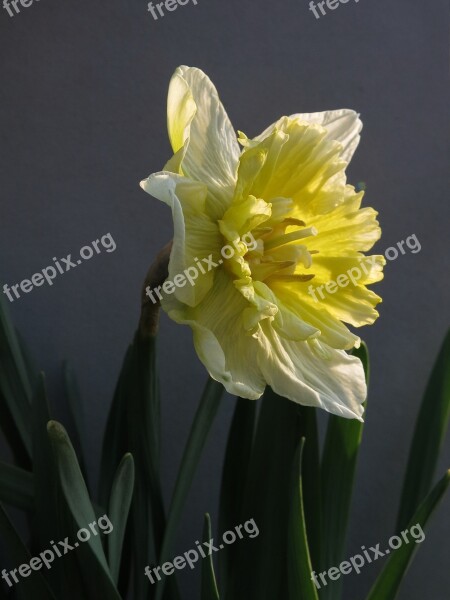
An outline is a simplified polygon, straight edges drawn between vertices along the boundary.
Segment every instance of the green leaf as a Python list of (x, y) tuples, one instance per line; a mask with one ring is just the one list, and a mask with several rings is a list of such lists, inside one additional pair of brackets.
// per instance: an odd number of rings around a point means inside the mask
[[(29, 459), (31, 455), (31, 427), (29, 415), (32, 390), (26, 363), (21, 350), (20, 343), (10, 317), (8, 306), (4, 298), (0, 296), (0, 400), (3, 405), (0, 409), (2, 413), (10, 414), (10, 421), (9, 426), (13, 426), (13, 433), (5, 433), (8, 441), (12, 442), (11, 446), (21, 467), (27, 468), (30, 466)], [(25, 448), (25, 456), (22, 455)], [(14, 438), (18, 438), (16, 443)]]
[[(0, 399), (4, 405), (1, 412), (8, 414), (10, 423), (14, 431), (13, 435), (18, 441), (12, 440), (11, 448), (15, 453), (16, 445), (20, 444), (25, 450), (25, 458), (27, 462), (20, 465), (27, 468), (30, 464), (29, 460), (31, 455), (30, 421), (29, 417), (30, 405), (28, 400), (23, 394), (19, 388), (17, 379), (14, 376), (14, 369), (11, 360), (1, 352), (0, 355)], [(2, 428), (9, 441), (11, 437), (5, 429), (5, 424), (2, 423)]]
[(300, 421), (300, 433), (305, 439), (304, 447), (302, 451), (302, 465), (303, 499), (305, 519), (310, 556), (313, 566), (318, 568), (320, 564), (320, 560), (322, 540), (322, 508), (320, 473), (320, 455), (318, 431), (316, 413), (317, 409), (313, 407), (299, 406), (298, 408)]
[(318, 596), (316, 588), (312, 580), (312, 567), (308, 544), (303, 497), (302, 466), (302, 455), (304, 451), (304, 445), (305, 439), (303, 438), (295, 457), (292, 481), (291, 504), (289, 515), (288, 534), (288, 600), (318, 600)]
[(448, 332), (441, 349), (429, 380), (415, 427), (406, 474), (403, 487), (397, 524), (397, 529), (402, 529), (409, 521), (417, 507), (430, 490), (435, 472), (438, 459), (447, 430), (450, 416), (450, 332)]
[[(399, 548), (393, 552), (369, 594), (366, 600), (394, 600), (399, 590), (402, 580), (405, 575), (413, 557), (414, 553), (418, 548), (418, 543), (403, 543)], [(408, 525), (408, 531), (415, 525), (420, 525), (422, 529), (426, 527), (427, 522), (445, 493), (450, 482), (450, 470), (445, 475), (428, 495), (419, 507), (411, 519)]]
[(121, 559), (123, 542), (132, 498), (134, 485), (134, 462), (131, 454), (126, 454), (119, 465), (115, 479), (113, 483), (109, 508), (109, 516), (111, 521), (114, 525), (113, 531), (109, 534), (108, 541), (108, 555), (111, 574), (113, 581), (117, 584), (119, 577)]
[[(223, 392), (223, 385), (209, 378), (199, 406), (195, 416), (179, 470), (172, 499), (159, 561), (161, 565), (169, 559), (177, 527), (179, 523), (184, 503), (188, 493), (203, 449), (212, 424), (216, 415)], [(157, 586), (156, 600), (161, 600), (164, 590), (165, 578)]]
[[(2, 389), (2, 385), (0, 381), (0, 426), (3, 434), (12, 452), (14, 458), (14, 462), (19, 466), (27, 470), (31, 470), (31, 458), (29, 449), (25, 445), (24, 443), (13, 416), (9, 410), (8, 403)], [(0, 372), (0, 380), (2, 376)]]
[[(165, 518), (160, 481), (159, 469), (160, 439), (160, 404), (158, 371), (156, 361), (156, 338), (143, 339), (136, 333), (130, 358), (129, 372), (125, 379), (123, 398), (126, 403), (124, 423), (126, 427), (127, 450), (133, 454), (136, 469), (135, 486), (131, 510), (131, 535), (134, 566), (134, 593), (136, 600), (146, 600), (149, 594), (150, 582), (144, 575), (144, 568), (157, 556), (161, 547), (165, 522)], [(143, 530), (149, 533), (145, 536), (141, 535)], [(172, 579), (171, 586), (176, 582)]]
[(84, 446), (83, 439), (84, 425), (84, 421), (81, 398), (76, 377), (69, 363), (66, 361), (63, 366), (64, 385), (70, 414), (73, 422), (73, 438), (83, 476), (87, 481), (87, 475), (85, 466), (85, 462), (83, 450)]
[(110, 493), (116, 472), (117, 465), (128, 450), (126, 438), (125, 414), (126, 402), (124, 391), (125, 381), (129, 374), (130, 363), (132, 351), (132, 345), (127, 350), (115, 390), (112, 403), (108, 417), (104, 436), (103, 440), (100, 476), (99, 497), (100, 503), (104, 506), (108, 505)]
[(33, 390), (36, 384), (36, 380), (39, 372), (31, 355), (28, 347), (25, 341), (19, 331), (15, 327), (16, 336), (19, 344), (27, 374), (28, 374), (28, 382), (29, 380), (31, 390)]
[[(49, 421), (47, 428), (48, 434), (52, 444), (55, 459), (62, 488), (66, 499), (77, 524), (80, 528), (85, 527), (97, 519), (90, 500), (87, 488), (82, 476), (75, 452), (66, 432), (62, 425), (54, 421)], [(99, 537), (93, 536), (91, 545), (98, 560), (107, 572), (108, 567), (101, 543)]]
[(33, 475), (29, 472), (17, 467), (0, 462), (0, 501), (15, 507), (29, 511), (33, 510), (34, 506), (34, 490)]
[(33, 452), (33, 474), (35, 485), (35, 498), (36, 526), (40, 545), (43, 546), (48, 543), (49, 537), (57, 540), (58, 529), (55, 515), (57, 511), (56, 494), (56, 474), (51, 447), (47, 433), (47, 424), (50, 419), (50, 413), (46, 391), (44, 374), (40, 373), (33, 399), (32, 408), (32, 422), (33, 428), (32, 432)]
[(243, 520), (253, 519), (260, 530), (259, 535), (253, 539), (242, 539), (237, 547), (237, 556), (226, 596), (228, 600), (246, 600), (250, 597), (260, 600), (270, 600), (287, 597), (287, 566), (285, 560), (273, 559), (286, 554), (290, 503), (291, 505), (291, 482), (294, 457), (301, 438), (301, 427), (299, 406), (293, 402), (277, 395), (268, 387), (263, 397), (251, 459), (244, 501)]
[[(257, 412), (257, 403), (247, 399), (237, 398), (236, 405), (227, 443), (222, 479), (219, 518), (219, 530), (222, 535), (231, 528), (242, 522), (244, 494), (247, 480), (254, 435)], [(219, 556), (219, 568), (222, 593), (226, 593), (226, 584), (230, 576), (236, 556), (237, 546), (233, 544), (224, 547)]]
[[(5, 547), (10, 567), (17, 569), (20, 565), (29, 564), (31, 556), (21, 539), (15, 528), (1, 504), (0, 505), (0, 530), (2, 541)], [(15, 589), (16, 597), (20, 600), (29, 600), (31, 597), (34, 600), (54, 600), (56, 599), (40, 571), (32, 571), (31, 575), (26, 578), (18, 577), (20, 583), (15, 583), (11, 576), (10, 580)]]
[[(61, 488), (76, 525), (80, 528), (85, 528), (97, 521), (79, 465), (73, 447), (63, 426), (54, 421), (50, 421), (47, 428), (49, 437), (51, 441), (60, 482)], [(80, 545), (80, 550), (89, 548), (90, 554), (94, 560), (89, 561), (83, 560), (81, 566), (86, 575), (84, 579), (90, 590), (88, 598), (101, 596), (108, 600), (121, 600), (112, 580), (100, 538), (92, 534), (90, 539)]]
[[(214, 571), (214, 567), (212, 554), (210, 554), (202, 561), (202, 570), (201, 593), (201, 600), (220, 600)], [(210, 515), (206, 513), (203, 534), (203, 542), (207, 542), (209, 543), (212, 538)]]
[[(350, 420), (330, 414), (323, 454), (321, 474), (322, 519), (323, 531), (327, 534), (322, 543), (322, 557), (320, 570), (327, 569), (342, 562), (345, 546), (347, 527), (349, 518), (357, 459), (363, 431), (363, 423), (354, 419)], [(325, 600), (340, 600), (342, 581), (338, 580), (328, 585), (322, 592), (320, 597)], [(367, 382), (369, 378), (369, 360), (367, 346), (363, 343), (360, 348), (352, 353), (361, 359), (365, 370)]]
[[(133, 455), (135, 464), (135, 486), (123, 549), (119, 588), (125, 597), (128, 586), (128, 577), (131, 570), (134, 574), (134, 600), (145, 600), (155, 592), (147, 578), (142, 575), (146, 566), (157, 561), (161, 549), (166, 520), (162, 495), (159, 468), (160, 440), (160, 407), (158, 371), (156, 361), (156, 341), (155, 337), (145, 338), (137, 333), (126, 355), (115, 393), (112, 407), (108, 420), (103, 447), (101, 483), (101, 501), (107, 505), (114, 475), (112, 465), (117, 465), (125, 453), (129, 452)], [(165, 600), (178, 600), (178, 595), (175, 577), (171, 577), (167, 586)], [(146, 536), (142, 535), (142, 531), (147, 531)]]
[[(35, 510), (33, 515), (34, 523), (33, 531), (37, 531), (37, 539), (35, 544), (40, 548), (48, 547), (49, 540), (62, 539), (76, 531), (70, 512), (59, 490), (57, 473), (50, 441), (47, 432), (47, 425), (50, 420), (50, 413), (47, 397), (44, 374), (40, 372), (33, 399), (32, 408), (33, 476), (35, 488), (34, 502)], [(66, 600), (73, 600), (83, 595), (84, 591), (76, 558), (71, 553), (58, 567), (50, 570), (47, 576), (57, 596), (64, 595)]]
[[(129, 346), (126, 353), (115, 390), (112, 403), (108, 417), (102, 447), (99, 494), (100, 503), (104, 506), (108, 506), (110, 495), (116, 472), (116, 468), (124, 454), (130, 451), (131, 447), (128, 441), (127, 420), (127, 398), (126, 383), (130, 378), (130, 368), (133, 346)], [(120, 575), (117, 587), (123, 596), (127, 596), (131, 573), (133, 569), (132, 560), (132, 545), (130, 520), (128, 523), (122, 553), (122, 557)], [(149, 527), (145, 521), (142, 527)]]
[(32, 388), (27, 369), (27, 363), (22, 353), (20, 341), (13, 326), (7, 304), (3, 297), (0, 296), (0, 347), (3, 353), (7, 349), (10, 354), (19, 380), (26, 398), (30, 401), (32, 394)]

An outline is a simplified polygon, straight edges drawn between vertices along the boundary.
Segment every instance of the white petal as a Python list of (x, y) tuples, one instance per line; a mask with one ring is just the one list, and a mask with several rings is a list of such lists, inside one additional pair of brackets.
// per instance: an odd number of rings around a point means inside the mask
[(349, 163), (360, 141), (360, 133), (362, 129), (362, 123), (359, 117), (359, 114), (352, 110), (348, 109), (336, 110), (305, 114), (293, 115), (303, 120), (323, 126), (328, 132), (327, 138), (340, 142), (343, 147), (342, 158)]
[[(341, 156), (346, 162), (350, 161), (360, 141), (360, 133), (362, 129), (362, 123), (357, 112), (349, 109), (334, 110), (314, 113), (299, 113), (291, 115), (289, 118), (296, 119), (313, 124), (317, 124), (325, 128), (328, 132), (327, 138), (331, 140), (337, 141), (342, 145), (343, 149)], [(269, 127), (254, 140), (260, 141), (267, 137), (280, 123), (286, 117), (283, 117)]]
[(216, 88), (207, 76), (200, 69), (181, 66), (176, 71), (169, 86), (168, 107), (168, 126), (170, 139), (175, 153), (186, 145), (182, 166), (183, 173), (192, 179), (203, 182), (216, 191), (221, 200), (224, 193), (230, 195), (235, 184), (240, 151), (235, 132), (220, 100)]
[(167, 110), (168, 120), (168, 129), (169, 137), (174, 153), (177, 153), (183, 146), (186, 140), (189, 138), (190, 126), (197, 110), (197, 106), (195, 102), (191, 91), (186, 81), (176, 71), (170, 82), (169, 87)]
[(303, 341), (309, 338), (314, 338), (320, 336), (320, 331), (303, 320), (294, 312), (292, 311), (277, 298), (271, 289), (264, 283), (256, 280), (253, 284), (257, 294), (271, 302), (278, 307), (278, 311), (274, 317), (271, 325), (280, 336), (293, 341)]
[(303, 405), (320, 407), (331, 413), (347, 418), (354, 418), (362, 420), (363, 408), (362, 404), (366, 398), (367, 390), (362, 362), (358, 359), (341, 350), (329, 349), (327, 353), (329, 357), (328, 361), (319, 357), (310, 348), (308, 342), (293, 342), (280, 338), (267, 324), (263, 324), (266, 342), (262, 348), (259, 358), (259, 365), (267, 382), (277, 394)]
[[(141, 187), (147, 192), (170, 206), (172, 210), (174, 226), (173, 244), (169, 264), (169, 273), (168, 280), (173, 282), (176, 276), (185, 274), (186, 269), (191, 273), (192, 285), (188, 282), (182, 287), (176, 287), (174, 293), (179, 300), (193, 307), (199, 303), (211, 287), (213, 283), (213, 272), (208, 270), (203, 275), (197, 265), (197, 261), (212, 255), (215, 259), (215, 251), (219, 253), (222, 243), (222, 237), (219, 231), (218, 225), (209, 218), (205, 210), (205, 205), (207, 194), (207, 189), (205, 185), (181, 176), (166, 172), (152, 174), (148, 179), (141, 182)], [(199, 274), (194, 280), (195, 273)]]
[(236, 289), (229, 275), (220, 268), (215, 271), (214, 286), (197, 307), (191, 308), (182, 305), (172, 296), (163, 300), (162, 307), (175, 322), (189, 325), (193, 331), (196, 352), (213, 379), (221, 382), (229, 393), (253, 400), (261, 396), (265, 388), (265, 383), (257, 362), (259, 341), (246, 333), (243, 321), (243, 313), (249, 304)]

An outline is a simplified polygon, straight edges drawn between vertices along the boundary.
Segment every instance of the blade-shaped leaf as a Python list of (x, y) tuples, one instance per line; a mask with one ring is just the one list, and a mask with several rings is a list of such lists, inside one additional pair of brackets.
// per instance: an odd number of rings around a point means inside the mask
[(87, 475), (85, 466), (85, 462), (83, 450), (84, 446), (83, 434), (84, 430), (84, 420), (81, 399), (77, 381), (74, 373), (68, 362), (66, 361), (63, 366), (64, 385), (70, 414), (73, 422), (73, 431), (74, 447), (76, 448), (80, 466), (85, 480), (87, 480)]
[[(10, 426), (14, 427), (14, 436), (5, 434), (9, 441), (13, 436), (20, 438), (19, 456), (20, 466), (28, 469), (31, 452), (31, 426), (29, 416), (32, 389), (26, 364), (21, 350), (20, 343), (10, 317), (8, 306), (4, 298), (0, 295), (0, 400), (5, 404), (0, 411), (9, 413), (11, 420)], [(26, 456), (22, 457), (22, 446), (26, 451)], [(14, 442), (11, 447), (16, 451)]]
[(295, 456), (292, 483), (292, 491), (288, 530), (288, 600), (318, 600), (318, 596), (316, 588), (312, 580), (312, 567), (308, 545), (303, 498), (302, 467), (302, 455), (304, 451), (304, 437)]
[(0, 462), (0, 501), (15, 507), (29, 511), (34, 509), (34, 488), (33, 475), (29, 472), (17, 467)]
[(273, 598), (287, 598), (287, 566), (285, 560), (273, 559), (286, 553), (289, 512), (291, 501), (291, 484), (293, 460), (301, 437), (300, 411), (295, 403), (277, 395), (268, 387), (262, 400), (245, 493), (243, 519), (253, 519), (261, 532), (254, 540), (242, 539), (237, 548), (236, 560), (230, 581), (227, 587), (227, 600), (246, 600), (251, 597), (260, 600), (273, 600)]
[[(37, 534), (36, 547), (41, 548), (47, 547), (49, 540), (63, 539), (72, 533), (74, 528), (72, 518), (58, 488), (58, 480), (50, 441), (47, 432), (47, 425), (50, 419), (50, 412), (47, 397), (44, 374), (40, 373), (38, 379), (32, 405), (33, 467), (33, 478), (35, 487), (34, 504), (35, 509), (33, 517)], [(58, 569), (52, 569), (48, 572), (47, 576), (57, 596), (64, 595), (67, 600), (74, 600), (85, 592), (80, 579), (80, 573), (75, 556), (69, 555), (60, 565)]]
[[(17, 380), (14, 376), (12, 364), (8, 357), (4, 358), (0, 353), (0, 399), (4, 405), (1, 412), (7, 413), (9, 418), (10, 424), (13, 428), (14, 432), (14, 436), (25, 450), (27, 463), (22, 463), (21, 466), (28, 466), (31, 455), (30, 421), (29, 419), (30, 405), (28, 399), (24, 397), (19, 388)], [(5, 437), (9, 440), (11, 436), (4, 430), (6, 424), (2, 423), (2, 427), (5, 433)], [(16, 445), (13, 440), (11, 447), (14, 452)]]
[[(257, 403), (246, 399), (237, 398), (234, 414), (229, 434), (225, 456), (221, 489), (219, 520), (219, 530), (222, 534), (243, 521), (243, 510), (244, 492), (248, 476), (248, 472), (254, 435), (257, 412)], [(232, 571), (237, 549), (235, 545), (225, 545), (219, 556), (219, 568), (222, 594), (226, 593), (226, 584)]]
[(39, 373), (39, 371), (36, 367), (34, 360), (26, 343), (19, 331), (15, 328), (17, 340), (19, 344), (23, 359), (24, 364), (27, 372), (31, 390), (33, 390), (36, 384), (36, 380)]
[[(406, 573), (415, 552), (418, 548), (418, 543), (403, 543), (398, 549), (393, 552), (369, 594), (366, 600), (395, 600), (401, 584), (402, 580)], [(428, 495), (419, 507), (408, 524), (408, 530), (415, 525), (419, 524), (423, 529), (445, 493), (450, 483), (450, 472), (449, 470)]]
[[(104, 439), (103, 449), (101, 483), (101, 501), (107, 505), (114, 474), (112, 465), (117, 464), (126, 452), (132, 452), (135, 463), (135, 486), (122, 554), (122, 563), (119, 581), (119, 588), (125, 596), (128, 585), (128, 577), (131, 570), (134, 574), (134, 600), (147, 600), (155, 591), (143, 575), (146, 566), (156, 562), (161, 549), (166, 520), (163, 502), (159, 470), (160, 436), (160, 408), (158, 371), (156, 363), (156, 341), (155, 337), (145, 338), (137, 333), (127, 353), (116, 389)], [(175, 577), (171, 577), (168, 583), (164, 600), (178, 600), (178, 595)], [(142, 531), (148, 532), (142, 536)]]
[[(0, 426), (3, 434), (13, 454), (15, 463), (26, 470), (31, 470), (31, 454), (29, 450), (25, 445), (22, 437), (18, 429), (14, 418), (9, 409), (7, 400), (2, 390), (2, 386), (0, 382)], [(0, 372), (0, 379), (2, 376)]]
[(321, 493), (320, 470), (320, 457), (319, 440), (316, 413), (316, 408), (303, 406), (299, 406), (300, 430), (300, 434), (305, 438), (304, 447), (302, 453), (302, 472), (303, 492), (302, 490), (306, 526), (310, 557), (312, 563), (314, 568), (320, 566), (320, 557), (322, 538), (322, 513), (321, 508), (322, 504)]
[(44, 373), (40, 373), (33, 399), (32, 407), (33, 441), (33, 473), (35, 485), (35, 516), (39, 542), (42, 547), (48, 542), (49, 536), (55, 540), (58, 532), (55, 516), (57, 510), (56, 491), (56, 472), (54, 468), (53, 457), (51, 447), (47, 433), (47, 425), (50, 419), (50, 413), (47, 396)]
[(100, 502), (103, 506), (107, 506), (109, 501), (109, 497), (116, 472), (116, 467), (125, 453), (129, 450), (126, 439), (125, 414), (126, 403), (124, 397), (124, 389), (125, 381), (128, 376), (132, 350), (131, 345), (127, 350), (114, 394), (112, 403), (108, 417), (103, 442), (100, 476), (99, 495)]
[(115, 479), (113, 483), (109, 507), (109, 516), (112, 523), (114, 523), (114, 530), (109, 534), (108, 541), (108, 556), (111, 574), (113, 581), (117, 584), (119, 576), (123, 542), (134, 488), (134, 462), (131, 454), (126, 454), (119, 465)]
[[(50, 421), (47, 427), (53, 450), (61, 487), (65, 499), (70, 509), (76, 524), (80, 529), (85, 528), (97, 521), (81, 471), (72, 445), (64, 428), (58, 422)], [(108, 600), (121, 600), (112, 580), (100, 538), (93, 534), (87, 541), (80, 545), (84, 549), (89, 548), (94, 560), (82, 562), (82, 567), (89, 568), (89, 574), (85, 579), (91, 579), (90, 588), (95, 589), (97, 594)]]
[[(134, 592), (136, 600), (146, 600), (148, 594), (154, 592), (150, 587), (149, 581), (144, 575), (144, 570), (151, 560), (155, 559), (161, 547), (165, 517), (160, 482), (159, 469), (160, 437), (159, 439), (160, 415), (159, 380), (156, 362), (156, 338), (142, 339), (137, 333), (133, 343), (128, 375), (125, 379), (123, 398), (126, 402), (125, 415), (126, 436), (128, 448), (135, 458), (135, 486), (131, 510), (132, 547), (134, 564)], [(149, 534), (142, 536), (142, 529)], [(171, 585), (176, 581), (172, 578)]]
[[(19, 565), (30, 564), (31, 556), (1, 504), (0, 505), (0, 530), (1, 538), (4, 544), (8, 558), (12, 567), (17, 568)], [(30, 575), (26, 578), (20, 577), (19, 583), (15, 584), (14, 579), (10, 577), (11, 586), (15, 586), (16, 597), (20, 600), (29, 600), (31, 597), (34, 600), (55, 600), (55, 597), (40, 571), (32, 571)]]
[[(219, 406), (223, 391), (223, 385), (209, 378), (198, 408), (183, 455), (176, 482), (168, 517), (167, 524), (159, 560), (160, 565), (168, 560), (172, 545), (185, 501), (188, 493), (205, 443)], [(164, 590), (165, 578), (157, 586), (156, 600), (161, 600)]]
[[(342, 562), (345, 546), (346, 534), (349, 517), (357, 459), (363, 431), (363, 423), (359, 421), (346, 419), (330, 414), (325, 442), (322, 462), (321, 475), (322, 519), (323, 530), (327, 537), (323, 540), (322, 549), (321, 570), (327, 569)], [(321, 591), (321, 597), (325, 600), (340, 600), (342, 581), (336, 580)], [(367, 346), (363, 344), (354, 353), (363, 363), (367, 382), (369, 378), (369, 360)]]
[[(129, 451), (131, 447), (128, 441), (127, 422), (126, 412), (127, 406), (126, 382), (130, 379), (131, 359), (134, 347), (130, 346), (127, 350), (119, 376), (108, 417), (103, 441), (100, 477), (99, 493), (100, 503), (104, 506), (108, 506), (109, 498), (115, 475), (115, 468), (125, 453)], [(132, 569), (132, 551), (131, 527), (128, 523), (122, 550), (122, 562), (118, 586), (119, 591), (125, 596), (127, 595)], [(143, 527), (147, 527), (144, 522)]]
[(403, 488), (397, 524), (397, 529), (402, 529), (409, 521), (417, 507), (430, 490), (435, 472), (438, 459), (449, 423), (450, 413), (450, 332), (448, 332), (437, 359), (427, 386), (415, 427)]
[[(214, 567), (212, 554), (210, 554), (202, 561), (202, 571), (201, 594), (201, 600), (220, 600), (214, 571)], [(203, 542), (207, 542), (209, 543), (212, 538), (210, 515), (206, 513), (203, 534)]]
[(24, 393), (24, 396), (30, 400), (32, 395), (32, 388), (27, 368), (27, 363), (22, 353), (20, 341), (13, 326), (7, 304), (3, 297), (0, 296), (0, 347), (3, 353), (7, 349), (10, 355), (17, 375)]

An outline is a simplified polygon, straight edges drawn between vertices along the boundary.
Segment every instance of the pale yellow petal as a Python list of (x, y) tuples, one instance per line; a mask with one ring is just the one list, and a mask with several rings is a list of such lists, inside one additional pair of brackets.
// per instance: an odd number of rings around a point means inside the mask
[(308, 342), (291, 342), (276, 335), (270, 327), (263, 322), (262, 327), (265, 334), (259, 357), (260, 368), (267, 382), (276, 393), (302, 405), (318, 407), (342, 417), (362, 420), (363, 408), (362, 403), (366, 400), (367, 391), (364, 372), (361, 362), (358, 358), (348, 355), (345, 351), (329, 349), (327, 361), (319, 357), (311, 349)]
[[(188, 281), (184, 285), (175, 287), (174, 295), (181, 301), (191, 306), (197, 305), (213, 285), (214, 274), (202, 260), (210, 256), (216, 261), (222, 244), (222, 238), (217, 224), (208, 217), (205, 211), (205, 205), (207, 194), (207, 189), (205, 185), (171, 173), (161, 172), (152, 175), (141, 183), (142, 188), (147, 192), (170, 206), (172, 210), (174, 225), (173, 245), (169, 265), (169, 280), (173, 282), (176, 276), (186, 275), (187, 269), (191, 278), (192, 284)], [(199, 261), (205, 268), (205, 274), (201, 271), (198, 265)]]
[[(289, 119), (297, 120), (302, 123), (316, 124), (326, 129), (328, 139), (339, 142), (342, 147), (341, 157), (349, 163), (360, 141), (360, 133), (362, 129), (362, 123), (358, 115), (355, 111), (348, 109), (340, 109), (313, 113), (299, 113), (291, 115)], [(285, 117), (283, 117), (270, 126), (253, 141), (260, 141), (264, 139), (274, 131), (274, 129), (279, 129), (282, 122)]]
[(185, 144), (181, 166), (182, 173), (192, 179), (206, 184), (217, 203), (217, 214), (223, 212), (231, 200), (236, 182), (237, 169), (240, 152), (235, 133), (219, 97), (216, 89), (208, 77), (199, 69), (182, 66), (175, 71), (169, 91), (168, 114), (169, 132), (174, 152), (178, 152)]
[(195, 347), (198, 355), (213, 379), (221, 382), (229, 393), (252, 399), (258, 399), (262, 394), (266, 385), (257, 362), (257, 351), (260, 343), (255, 337), (247, 333), (244, 326), (244, 312), (249, 303), (234, 286), (232, 280), (222, 268), (215, 271), (214, 286), (199, 305), (191, 308), (181, 304), (173, 296), (162, 301), (162, 306), (172, 319), (179, 323), (189, 325), (193, 331)]

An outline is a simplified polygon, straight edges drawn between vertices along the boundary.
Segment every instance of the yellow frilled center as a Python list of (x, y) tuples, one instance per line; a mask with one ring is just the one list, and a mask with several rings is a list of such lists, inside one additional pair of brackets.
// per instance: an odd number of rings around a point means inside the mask
[[(315, 276), (310, 270), (312, 263), (312, 255), (318, 251), (308, 251), (307, 242), (308, 237), (317, 235), (317, 228), (307, 226), (304, 221), (296, 218), (282, 216), (283, 210), (292, 206), (292, 199), (275, 199), (270, 203), (251, 197), (240, 206), (241, 214), (241, 221), (250, 222), (249, 213), (245, 214), (245, 208), (256, 203), (265, 210), (260, 215), (258, 226), (239, 236), (233, 226), (233, 220), (229, 217), (233, 209), (229, 210), (219, 224), (220, 229), (226, 244), (232, 242), (236, 251), (233, 257), (225, 262), (225, 267), (238, 278), (249, 277), (258, 281), (264, 281), (270, 288), (270, 282), (274, 280), (282, 280), (296, 282), (308, 282)], [(278, 219), (272, 218), (272, 206), (277, 205), (277, 212), (281, 214)]]
[[(236, 186), (232, 201), (218, 223), (225, 244), (232, 245), (236, 250), (234, 256), (223, 263), (235, 286), (250, 303), (245, 320), (247, 332), (253, 334), (261, 320), (267, 318), (271, 320), (288, 305), (299, 320), (314, 321), (318, 330), (325, 330), (321, 326), (327, 318), (324, 311), (334, 319), (344, 319), (356, 325), (372, 321), (377, 315), (373, 307), (380, 299), (364, 286), (381, 278), (382, 257), (354, 292), (357, 298), (355, 304), (352, 289), (340, 290), (334, 297), (328, 296), (321, 305), (314, 303), (308, 292), (312, 279), (315, 286), (332, 280), (364, 258), (363, 251), (369, 249), (380, 235), (375, 210), (360, 208), (362, 193), (356, 194), (352, 186), (347, 185), (345, 175), (346, 163), (341, 159), (341, 144), (327, 139), (325, 129), (287, 118), (260, 140), (250, 140), (241, 134), (240, 141), (245, 147), (240, 159)], [(352, 336), (342, 344), (350, 348), (356, 338)]]

